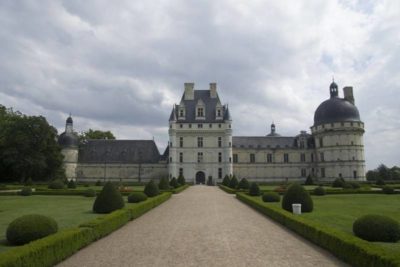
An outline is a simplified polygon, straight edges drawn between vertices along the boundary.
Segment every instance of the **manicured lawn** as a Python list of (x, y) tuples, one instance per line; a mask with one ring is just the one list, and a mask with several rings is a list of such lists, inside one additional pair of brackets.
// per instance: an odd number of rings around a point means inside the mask
[(92, 213), (92, 206), (95, 198), (88, 198), (80, 196), (45, 196), (36, 195), (27, 197), (19, 196), (0, 196), (0, 252), (10, 248), (6, 244), (5, 237), (8, 224), (17, 217), (27, 214), (40, 214), (50, 216), (56, 220), (60, 229), (76, 226), (83, 222), (87, 221), (100, 215)]

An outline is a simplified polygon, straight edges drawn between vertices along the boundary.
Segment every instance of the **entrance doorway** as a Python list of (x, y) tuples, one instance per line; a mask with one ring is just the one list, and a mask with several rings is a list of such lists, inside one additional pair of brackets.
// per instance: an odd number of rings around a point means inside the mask
[(205, 173), (201, 171), (200, 171), (196, 173), (196, 184), (205, 184)]

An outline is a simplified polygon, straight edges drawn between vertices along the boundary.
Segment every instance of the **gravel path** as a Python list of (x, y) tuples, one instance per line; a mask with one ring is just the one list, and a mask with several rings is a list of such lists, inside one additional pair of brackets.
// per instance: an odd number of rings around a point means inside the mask
[(291, 232), (265, 217), (216, 187), (198, 186), (193, 186), (179, 194), (175, 195), (165, 203), (126, 225), (113, 233), (81, 250), (57, 266), (161, 266), (290, 266), (346, 266), (330, 254)]

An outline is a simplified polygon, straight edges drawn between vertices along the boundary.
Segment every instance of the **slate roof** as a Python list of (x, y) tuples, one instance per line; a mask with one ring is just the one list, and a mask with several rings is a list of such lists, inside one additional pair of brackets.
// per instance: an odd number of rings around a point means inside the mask
[(343, 122), (359, 122), (361, 121), (359, 112), (356, 106), (344, 99), (337, 97), (331, 97), (331, 98), (321, 103), (316, 110), (314, 114), (314, 126), (326, 123)]
[(275, 136), (271, 137), (267, 136), (233, 136), (232, 138), (234, 148), (245, 148), (260, 149), (271, 148), (269, 149), (276, 148), (290, 148), (295, 147), (295, 137), (289, 137)]
[[(223, 106), (223, 113), (222, 119), (216, 119), (216, 107), (220, 100), (218, 94), (216, 98), (210, 98), (210, 90), (194, 90), (194, 100), (185, 100), (183, 95), (181, 101), (185, 107), (185, 119), (179, 119), (178, 114), (178, 109), (179, 105), (175, 106), (172, 111), (169, 120), (172, 121), (177, 120), (177, 122), (190, 123), (207, 123), (224, 122), (224, 120), (230, 120), (231, 118), (227, 106)], [(203, 101), (205, 108), (205, 120), (196, 120), (196, 105), (200, 99)]]
[(79, 163), (119, 163), (123, 164), (142, 163), (158, 163), (161, 157), (158, 148), (153, 140), (89, 140), (79, 148), (79, 157), (78, 159)]

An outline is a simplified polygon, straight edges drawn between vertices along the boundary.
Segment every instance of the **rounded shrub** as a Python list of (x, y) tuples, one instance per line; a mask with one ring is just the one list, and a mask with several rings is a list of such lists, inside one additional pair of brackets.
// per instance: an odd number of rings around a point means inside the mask
[(95, 197), (96, 195), (96, 191), (93, 189), (87, 189), (86, 191), (85, 189), (84, 196), (87, 197)]
[(395, 191), (393, 187), (387, 186), (383, 186), (382, 188), (382, 192), (385, 194), (395, 194)]
[(332, 187), (337, 187), (335, 188), (343, 187), (345, 186), (345, 182), (343, 178), (338, 178), (334, 180), (332, 184)]
[(133, 192), (135, 193), (131, 193), (128, 197), (128, 202), (131, 203), (137, 203), (147, 200), (147, 195), (141, 192)]
[(176, 188), (180, 186), (179, 185), (177, 180), (174, 176), (169, 183), (169, 184), (172, 188)]
[(185, 179), (183, 175), (179, 175), (177, 180), (178, 184), (183, 185), (187, 184), (186, 183)]
[(326, 191), (324, 187), (320, 186), (319, 186), (315, 188), (314, 187), (313, 193), (314, 191), (314, 195), (321, 196), (326, 195)]
[(246, 178), (242, 178), (239, 183), (238, 185), (238, 189), (241, 189), (248, 190), (250, 186), (250, 184)]
[(230, 179), (229, 186), (230, 188), (235, 189), (236, 189), (236, 188), (238, 185), (238, 181), (235, 175), (231, 178), (233, 179)]
[(68, 181), (67, 187), (71, 189), (75, 189), (76, 188), (76, 184), (74, 180), (72, 180), (72, 179)]
[(305, 181), (305, 185), (313, 185), (314, 183), (313, 179), (311, 175), (308, 175)]
[(60, 180), (55, 180), (51, 182), (50, 183), (48, 186), (49, 189), (63, 189), (64, 187), (64, 183)]
[(274, 192), (267, 192), (262, 195), (262, 200), (265, 202), (279, 202), (280, 200), (280, 195)]
[(388, 217), (380, 215), (366, 215), (357, 219), (353, 224), (353, 233), (358, 237), (365, 240), (369, 241), (392, 242), (397, 242), (400, 238), (400, 226), (398, 222)]
[(168, 178), (164, 177), (160, 179), (158, 187), (161, 190), (166, 190), (170, 189), (169, 184)]
[(24, 196), (28, 196), (32, 195), (32, 189), (29, 187), (25, 187), (21, 189), (20, 194), (20, 195)]
[(35, 214), (21, 216), (10, 223), (6, 231), (7, 241), (12, 245), (22, 245), (30, 242), (47, 236), (55, 233), (58, 231), (58, 227), (56, 221), (49, 217), (41, 215)]
[(227, 186), (229, 186), (230, 182), (230, 179), (228, 175), (225, 175), (225, 176), (222, 182), (222, 185)]
[(159, 193), (159, 189), (157, 185), (155, 184), (153, 180), (150, 180), (146, 185), (144, 189), (144, 193), (149, 197), (153, 197), (158, 195)]
[(109, 213), (118, 209), (119, 209), (123, 208), (125, 204), (121, 194), (111, 182), (107, 182), (104, 186), (102, 190), (96, 198), (94, 203), (93, 206), (93, 211), (96, 213)]
[(304, 189), (304, 187), (296, 183), (289, 186), (283, 198), (282, 203), (282, 208), (288, 211), (292, 212), (292, 204), (293, 204), (297, 203), (302, 205), (301, 210), (302, 208), (302, 212), (311, 212), (313, 209), (313, 201), (311, 197), (308, 192)]
[(252, 182), (250, 185), (249, 191), (249, 195), (254, 196), (259, 196), (260, 194), (260, 189), (257, 183), (256, 182)]

